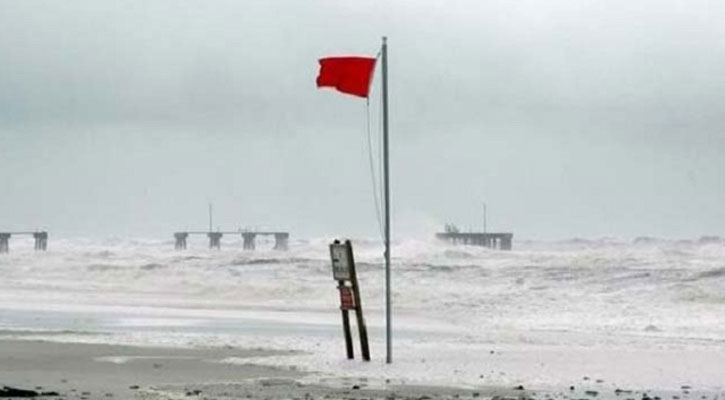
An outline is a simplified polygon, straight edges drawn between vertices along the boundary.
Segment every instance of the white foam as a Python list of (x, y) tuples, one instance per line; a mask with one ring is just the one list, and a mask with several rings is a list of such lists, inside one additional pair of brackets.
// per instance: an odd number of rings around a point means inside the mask
[[(393, 278), (397, 363), (393, 366), (350, 364), (341, 359), (338, 299), (328, 260), (327, 238), (292, 242), (290, 252), (242, 251), (241, 240), (223, 243), (222, 251), (209, 251), (203, 243), (191, 243), (188, 251), (176, 252), (170, 240), (56, 241), (46, 254), (21, 247), (0, 258), (0, 326), (9, 329), (46, 329), (106, 333), (89, 340), (89, 335), (65, 335), (76, 340), (118, 341), (139, 344), (192, 345), (229, 344), (303, 350), (301, 354), (254, 361), (297, 366), (329, 375), (357, 374), (429, 381), (433, 376), (449, 382), (471, 384), (527, 382), (569, 382), (578, 367), (627, 384), (679, 384), (680, 377), (709, 386), (720, 384), (709, 371), (725, 369), (721, 355), (725, 349), (725, 247), (720, 242), (643, 239), (633, 242), (612, 239), (515, 243), (515, 251), (504, 252), (472, 247), (452, 247), (436, 242), (406, 240), (396, 243), (393, 252)], [(380, 242), (373, 240), (355, 242), (362, 296), (377, 361), (384, 350), (384, 278)], [(689, 362), (697, 357), (703, 360), (701, 369)], [(488, 357), (491, 349), (500, 351), (500, 356)]]

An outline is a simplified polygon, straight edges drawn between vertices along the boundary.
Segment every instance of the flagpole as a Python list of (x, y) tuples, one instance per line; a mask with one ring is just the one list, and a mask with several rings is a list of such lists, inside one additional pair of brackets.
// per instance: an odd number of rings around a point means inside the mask
[(386, 291), (386, 363), (392, 363), (392, 345), (391, 290), (391, 279), (390, 262), (391, 258), (390, 245), (390, 201), (389, 178), (389, 158), (388, 141), (389, 131), (388, 114), (387, 49), (387, 37), (382, 36), (382, 85), (383, 119), (383, 146), (384, 168), (384, 194), (385, 228), (385, 267)]

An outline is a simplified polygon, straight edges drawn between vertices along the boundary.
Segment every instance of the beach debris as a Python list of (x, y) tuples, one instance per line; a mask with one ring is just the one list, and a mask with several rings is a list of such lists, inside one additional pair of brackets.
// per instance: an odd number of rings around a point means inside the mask
[(278, 378), (267, 378), (259, 381), (259, 383), (264, 387), (281, 386), (289, 385), (293, 385), (295, 381), (290, 379)]
[(494, 396), (490, 399), (493, 400), (521, 400), (521, 398), (508, 397), (502, 396)]
[(60, 396), (57, 392), (50, 391), (46, 392), (16, 388), (7, 386), (3, 386), (0, 390), (0, 398), (29, 398), (43, 396)]

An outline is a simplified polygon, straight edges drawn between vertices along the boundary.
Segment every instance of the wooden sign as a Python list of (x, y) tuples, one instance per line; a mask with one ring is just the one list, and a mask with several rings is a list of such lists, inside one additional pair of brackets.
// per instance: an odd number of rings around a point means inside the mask
[(361, 344), (362, 356), (364, 361), (370, 361), (369, 347), (366, 327), (363, 315), (362, 307), (351, 242), (348, 240), (343, 243), (336, 240), (330, 246), (330, 253), (334, 279), (338, 281), (338, 287), (340, 298), (340, 308), (342, 316), (343, 328), (348, 359), (353, 359), (354, 355), (349, 316), (349, 310), (355, 311)]
[(355, 304), (353, 292), (351, 287), (347, 286), (338, 286), (339, 292), (340, 294), (341, 310), (355, 310)]
[(347, 246), (343, 243), (336, 242), (330, 245), (330, 251), (332, 263), (333, 275), (334, 279), (339, 281), (342, 280), (351, 281), (351, 264)]

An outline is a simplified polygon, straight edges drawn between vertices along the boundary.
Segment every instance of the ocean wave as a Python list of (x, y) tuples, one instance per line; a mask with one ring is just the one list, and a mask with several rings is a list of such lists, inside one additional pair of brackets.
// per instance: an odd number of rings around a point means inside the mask
[(151, 270), (162, 269), (167, 268), (167, 266), (163, 264), (155, 263), (147, 263), (149, 264), (144, 264), (140, 266), (139, 265), (139, 269), (144, 270)]
[(91, 264), (87, 266), (86, 265), (86, 270), (89, 271), (97, 272), (120, 270), (124, 269), (125, 267), (119, 265), (109, 264)]
[(705, 271), (698, 274), (697, 275), (696, 279), (701, 279), (720, 278), (725, 277), (725, 267), (720, 267), (722, 268), (717, 268)]
[(307, 263), (317, 261), (309, 258), (291, 257), (289, 258), (248, 258), (236, 259), (231, 261), (230, 265), (234, 266), (257, 265), (291, 264)]
[[(515, 251), (499, 251), (472, 246), (454, 246), (432, 240), (399, 240), (393, 246), (393, 301), (398, 312), (474, 327), (503, 326), (567, 329), (624, 329), (651, 324), (667, 332), (684, 331), (716, 320), (724, 305), (725, 247), (713, 240), (684, 242), (654, 238), (631, 240), (604, 238), (549, 242), (514, 242)], [(216, 251), (203, 247), (174, 252), (173, 243), (116, 241), (107, 249), (104, 242), (64, 240), (63, 247), (41, 254), (19, 251), (0, 259), (3, 277), (0, 283), (0, 301), (13, 302), (34, 290), (33, 300), (60, 309), (78, 302), (118, 307), (155, 306), (164, 302), (180, 308), (221, 308), (233, 310), (255, 307), (296, 307), (314, 310), (336, 310), (338, 298), (331, 272), (327, 239), (291, 241), (288, 252), (267, 250), (247, 251), (229, 246)], [(363, 298), (372, 315), (383, 314), (385, 284), (384, 261), (379, 241), (372, 240), (360, 243), (353, 242)]]

